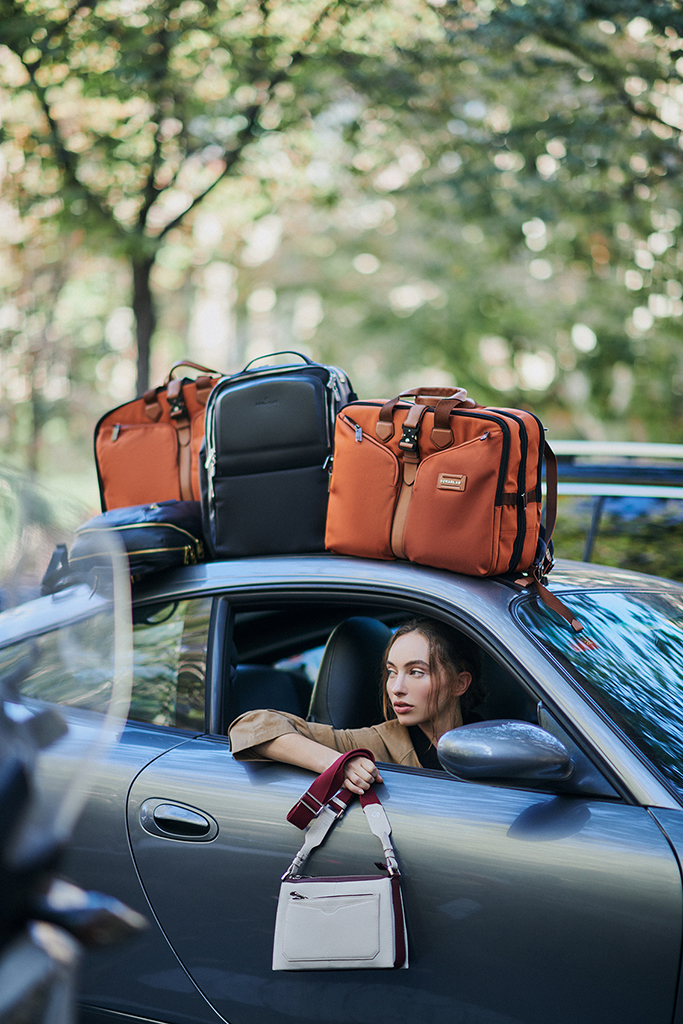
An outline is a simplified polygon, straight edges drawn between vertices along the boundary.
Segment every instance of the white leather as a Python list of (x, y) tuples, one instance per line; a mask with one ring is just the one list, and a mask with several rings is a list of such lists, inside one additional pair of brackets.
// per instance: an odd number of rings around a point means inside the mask
[(302, 877), (283, 881), (278, 902), (273, 951), (273, 970), (313, 970), (379, 968), (393, 968), (396, 958), (394, 913), (390, 878), (346, 878), (342, 880)]

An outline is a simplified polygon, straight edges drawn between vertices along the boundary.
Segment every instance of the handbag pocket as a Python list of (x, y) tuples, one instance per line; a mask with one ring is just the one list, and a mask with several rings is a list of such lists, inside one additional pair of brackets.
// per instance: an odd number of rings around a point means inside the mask
[(488, 430), (458, 446), (430, 455), (420, 463), (407, 516), (404, 538), (404, 551), (411, 561), (466, 574), (483, 576), (490, 573), (496, 562), (500, 536), (501, 506), (496, 504), (500, 483), (500, 469), (503, 446), (503, 436), (499, 430)]
[(335, 433), (335, 451), (331, 483), (325, 543), (327, 549), (339, 553), (372, 558), (391, 559), (395, 557), (391, 549), (391, 528), (397, 496), (399, 464), (395, 454), (386, 446), (378, 442), (343, 412), (338, 415)]
[(115, 423), (100, 430), (96, 442), (96, 457), (98, 462), (105, 508), (109, 509), (144, 504), (150, 501), (180, 500), (180, 489), (178, 473), (178, 441), (176, 428), (170, 423), (131, 424)]
[[(282, 881), (278, 903), (273, 950), (273, 970), (321, 970), (379, 968), (396, 967), (397, 927), (405, 940), (405, 927), (399, 889), (391, 878), (357, 877), (348, 878), (302, 877)], [(397, 917), (396, 892), (400, 905), (398, 922)], [(399, 966), (407, 966), (407, 957)]]
[(340, 894), (315, 897), (300, 896), (295, 891), (288, 899), (285, 911), (283, 950), (285, 957), (292, 962), (311, 962), (335, 960), (372, 960), (379, 954), (379, 896), (375, 893)]

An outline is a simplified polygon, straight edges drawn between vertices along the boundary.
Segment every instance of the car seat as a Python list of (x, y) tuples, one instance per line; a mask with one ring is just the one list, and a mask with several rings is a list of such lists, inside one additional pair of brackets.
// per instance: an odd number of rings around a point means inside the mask
[(381, 697), (381, 686), (384, 652), (392, 634), (391, 629), (379, 620), (368, 617), (352, 617), (342, 622), (333, 630), (326, 644), (309, 706), (308, 720), (331, 725), (335, 728), (357, 728), (378, 724), (384, 720)]
[(263, 708), (286, 712), (303, 717), (306, 712), (310, 690), (310, 683), (290, 673), (267, 666), (251, 664), (241, 664), (236, 666), (230, 689), (228, 702), (227, 721), (231, 722), (247, 711)]

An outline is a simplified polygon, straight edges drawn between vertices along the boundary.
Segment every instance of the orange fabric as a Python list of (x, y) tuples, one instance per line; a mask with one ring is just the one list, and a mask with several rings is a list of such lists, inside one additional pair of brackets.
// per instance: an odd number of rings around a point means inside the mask
[[(448, 417), (454, 442), (440, 450), (430, 436), (434, 425), (434, 409), (427, 409), (420, 423), (418, 441), (420, 460), (406, 511), (406, 488), (399, 508), (404, 459), (398, 444), (411, 406), (402, 402), (393, 407), (394, 434), (384, 442), (377, 436), (376, 426), (384, 401), (350, 403), (338, 415), (335, 436), (335, 449), (327, 519), (326, 548), (338, 553), (385, 559), (394, 558), (391, 541), (395, 515), (405, 520), (402, 548), (407, 560), (471, 575), (484, 576), (529, 569), (535, 556), (541, 519), (539, 465), (544, 441), (542, 428), (534, 416), (522, 410), (456, 409)], [(527, 437), (526, 470), (520, 479), (524, 431)], [(526, 495), (526, 509), (517, 497), (519, 493)]]
[[(156, 389), (156, 399), (161, 409), (161, 416), (155, 422), (147, 415), (145, 398), (138, 398), (107, 413), (99, 422), (95, 430), (95, 455), (98, 471), (103, 510), (164, 500), (186, 498), (191, 496), (181, 494), (179, 449), (179, 432), (190, 430), (191, 482), (192, 497), (199, 501), (199, 450), (204, 436), (205, 404), (206, 390), (197, 398), (197, 385), (192, 381), (183, 381), (182, 396), (187, 413), (186, 417), (172, 417), (165, 386)], [(213, 386), (221, 378), (212, 378)]]

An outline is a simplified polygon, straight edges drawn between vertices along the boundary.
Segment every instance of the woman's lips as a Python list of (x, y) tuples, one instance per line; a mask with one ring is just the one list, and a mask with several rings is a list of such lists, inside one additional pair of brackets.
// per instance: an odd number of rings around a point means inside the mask
[(396, 702), (393, 706), (394, 711), (398, 714), (410, 712), (413, 708), (413, 706), (408, 704)]

